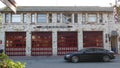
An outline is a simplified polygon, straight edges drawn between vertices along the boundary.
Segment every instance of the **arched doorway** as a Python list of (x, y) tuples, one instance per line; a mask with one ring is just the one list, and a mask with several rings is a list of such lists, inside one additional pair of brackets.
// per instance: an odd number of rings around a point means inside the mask
[(115, 52), (116, 53), (118, 53), (118, 47), (117, 49), (118, 45), (117, 42), (117, 38), (118, 34), (117, 31), (112, 31), (111, 34), (111, 50)]

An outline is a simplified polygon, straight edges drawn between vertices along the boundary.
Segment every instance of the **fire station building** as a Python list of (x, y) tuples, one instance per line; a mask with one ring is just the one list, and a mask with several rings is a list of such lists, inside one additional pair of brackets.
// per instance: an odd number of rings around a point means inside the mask
[(118, 27), (120, 27), (120, 24), (118, 23), (114, 23), (113, 12), (113, 7), (107, 7), (89, 6), (18, 6), (17, 8), (17, 12), (15, 15), (9, 8), (5, 8), (0, 11), (2, 15), (2, 28), (0, 31), (0, 39), (1, 43), (0, 45), (4, 45), (3, 46), (5, 53), (11, 56), (45, 56), (60, 55), (64, 55), (65, 53), (74, 52), (79, 50), (83, 48), (94, 47), (98, 47), (107, 49), (115, 51), (117, 53), (119, 53), (119, 42), (120, 40), (119, 35), (120, 31)]

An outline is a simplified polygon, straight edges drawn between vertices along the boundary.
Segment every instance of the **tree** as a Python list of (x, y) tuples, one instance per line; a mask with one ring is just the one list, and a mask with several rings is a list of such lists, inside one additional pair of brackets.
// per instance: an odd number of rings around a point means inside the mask
[(10, 59), (5, 53), (1, 53), (0, 56), (0, 68), (25, 68), (26, 67), (26, 63), (23, 63), (19, 61), (16, 61), (16, 62)]

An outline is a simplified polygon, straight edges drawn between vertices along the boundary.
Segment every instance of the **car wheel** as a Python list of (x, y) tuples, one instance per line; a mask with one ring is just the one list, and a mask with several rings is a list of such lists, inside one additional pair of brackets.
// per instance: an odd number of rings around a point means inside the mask
[(103, 61), (105, 62), (109, 62), (110, 61), (110, 57), (106, 55), (104, 56), (103, 57)]
[(79, 61), (79, 57), (75, 56), (73, 56), (71, 60), (73, 63), (77, 63)]

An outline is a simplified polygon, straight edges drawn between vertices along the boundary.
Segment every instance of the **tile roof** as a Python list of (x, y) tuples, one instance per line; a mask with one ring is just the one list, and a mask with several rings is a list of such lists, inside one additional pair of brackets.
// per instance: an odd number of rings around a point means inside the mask
[[(25, 12), (30, 11), (54, 11), (52, 12), (57, 11), (77, 11), (75, 12), (80, 11), (103, 11), (112, 12), (113, 11), (113, 7), (106, 7), (92, 6), (18, 6), (17, 9), (18, 12), (22, 12), (20, 11), (24, 12), (27, 11)], [(1, 10), (2, 11), (12, 11), (8, 8), (3, 8), (5, 9)]]

